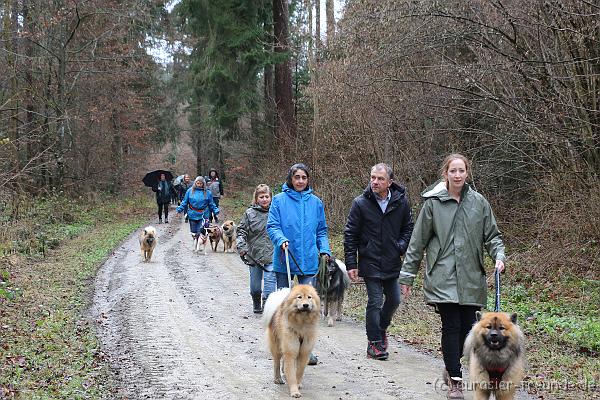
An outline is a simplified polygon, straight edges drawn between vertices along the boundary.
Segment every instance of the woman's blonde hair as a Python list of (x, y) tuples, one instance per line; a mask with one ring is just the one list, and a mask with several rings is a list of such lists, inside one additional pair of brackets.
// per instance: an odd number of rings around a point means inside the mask
[(258, 196), (261, 194), (265, 193), (269, 194), (270, 197), (272, 197), (272, 193), (270, 188), (268, 185), (264, 184), (260, 184), (255, 188), (253, 196), (254, 200), (254, 204), (258, 204)]
[(471, 174), (471, 164), (469, 160), (463, 155), (458, 153), (454, 153), (449, 155), (444, 159), (444, 160), (440, 169), (440, 176), (445, 179), (445, 174), (446, 174), (449, 168), (449, 164), (453, 161), (457, 159), (459, 159), (463, 161), (465, 165), (468, 178)]

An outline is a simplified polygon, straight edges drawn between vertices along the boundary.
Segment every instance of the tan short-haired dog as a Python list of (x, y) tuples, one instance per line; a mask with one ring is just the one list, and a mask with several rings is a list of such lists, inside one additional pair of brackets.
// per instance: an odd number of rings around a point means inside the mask
[(317, 329), (320, 317), (320, 300), (315, 289), (310, 285), (299, 284), (295, 286), (291, 290), (286, 288), (270, 294), (265, 305), (263, 316), (263, 322), (266, 328), (266, 339), (273, 357), (274, 377), (274, 382), (278, 384), (284, 384), (281, 375), (281, 360), (283, 359), (284, 374), (292, 397), (301, 397), (300, 389), (305, 368), (308, 362), (310, 354), (317, 340)]
[(140, 248), (144, 262), (150, 262), (152, 255), (157, 243), (156, 229), (151, 226), (147, 226), (149, 227), (144, 228), (139, 237)]
[(236, 226), (233, 220), (226, 220), (221, 227), (223, 243), (224, 245), (224, 253), (228, 250), (234, 251), (233, 247), (235, 243), (236, 239)]

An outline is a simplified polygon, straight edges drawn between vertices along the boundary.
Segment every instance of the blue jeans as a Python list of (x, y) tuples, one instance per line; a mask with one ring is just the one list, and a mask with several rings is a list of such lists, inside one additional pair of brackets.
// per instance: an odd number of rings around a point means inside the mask
[[(277, 287), (276, 282), (275, 272), (271, 271), (264, 271), (260, 267), (254, 266), (249, 266), (250, 280), (250, 295), (261, 294), (261, 288), (262, 290), (262, 298), (267, 299), (270, 294), (275, 291)], [(265, 268), (269, 269), (268, 264)]]
[[(296, 275), (292, 274), (291, 276), (292, 280), (297, 276), (299, 284), (309, 284), (316, 288), (316, 276), (310, 275)], [(276, 272), (277, 288), (289, 287), (287, 273)]]
[(393, 316), (401, 301), (400, 294), (400, 287), (396, 278), (383, 280), (375, 278), (364, 278), (367, 290), (368, 300), (366, 310), (366, 327), (367, 337), (369, 341), (382, 341), (382, 333), (386, 331), (390, 324)]
[(191, 232), (195, 234), (204, 234), (206, 233), (203, 226), (204, 222), (204, 220), (195, 220), (189, 219), (190, 231)]

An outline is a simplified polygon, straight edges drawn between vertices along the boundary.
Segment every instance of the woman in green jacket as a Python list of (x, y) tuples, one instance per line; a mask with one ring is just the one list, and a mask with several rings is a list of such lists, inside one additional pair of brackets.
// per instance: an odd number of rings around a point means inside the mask
[(487, 200), (468, 185), (466, 180), (470, 172), (470, 162), (461, 154), (450, 154), (444, 161), (441, 169), (442, 179), (423, 192), (424, 203), (415, 225), (400, 274), (399, 282), (404, 296), (409, 296), (413, 282), (425, 252), (426, 264), (423, 287), (426, 302), (434, 307), (440, 315), (442, 324), (442, 350), (445, 366), (444, 376), (448, 385), (448, 399), (462, 399), (462, 376), (460, 362), (464, 341), (475, 320), (475, 312), (486, 306), (487, 290), (483, 249), (495, 260), (495, 268), (503, 271), (505, 258), (504, 245), (491, 208)]

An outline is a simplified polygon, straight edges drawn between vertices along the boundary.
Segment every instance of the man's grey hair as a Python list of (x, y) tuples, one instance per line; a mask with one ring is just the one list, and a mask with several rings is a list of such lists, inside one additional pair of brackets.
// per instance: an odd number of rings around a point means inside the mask
[(371, 168), (371, 172), (372, 172), (376, 170), (385, 170), (387, 174), (389, 179), (392, 180), (394, 179), (394, 176), (392, 168), (387, 164), (385, 163), (378, 163)]

